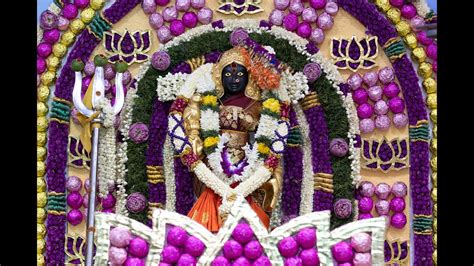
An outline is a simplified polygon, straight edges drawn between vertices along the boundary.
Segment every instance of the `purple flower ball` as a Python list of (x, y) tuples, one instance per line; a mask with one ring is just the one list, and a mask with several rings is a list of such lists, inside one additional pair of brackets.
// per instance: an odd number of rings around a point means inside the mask
[(130, 212), (134, 213), (138, 213), (144, 210), (146, 206), (147, 201), (144, 195), (138, 192), (134, 192), (127, 197), (126, 206), (126, 207)]
[(40, 74), (46, 71), (47, 65), (46, 61), (42, 58), (41, 57), (37, 57), (37, 73)]
[(352, 213), (352, 203), (350, 200), (346, 199), (338, 199), (334, 205), (334, 212), (337, 218), (344, 219), (349, 218)]
[(195, 266), (197, 262), (196, 258), (189, 254), (185, 254), (187, 253), (181, 255), (177, 263), (177, 266)]
[(129, 84), (132, 78), (131, 74), (132, 73), (128, 70), (124, 72), (122, 76), (122, 84), (125, 86)]
[(373, 215), (370, 213), (360, 213), (358, 217), (358, 220), (361, 220), (373, 218)]
[(383, 84), (387, 84), (393, 81), (394, 79), (394, 72), (392, 68), (387, 66), (379, 70), (378, 77), (379, 75), (379, 79), (382, 83)]
[(128, 252), (132, 255), (136, 257), (142, 258), (146, 256), (148, 254), (149, 248), (148, 243), (143, 239), (139, 237), (135, 237), (137, 238), (132, 239), (129, 244), (128, 247)]
[[(160, 28), (156, 31), (158, 39), (161, 43), (165, 43), (172, 39), (173, 37), (170, 30), (168, 26), (164, 25), (160, 27), (158, 27)], [(153, 65), (153, 60), (152, 62)], [(153, 57), (151, 58), (153, 59)]]
[(128, 257), (126, 261), (125, 262), (124, 266), (145, 266), (145, 262), (140, 258), (132, 257)]
[(402, 229), (406, 224), (407, 223), (407, 219), (406, 215), (402, 212), (398, 212), (400, 213), (396, 213), (391, 216), (390, 224), (394, 227), (398, 229)]
[(325, 0), (309, 0), (310, 6), (313, 7), (313, 8), (318, 10), (319, 9), (323, 9), (325, 6), (327, 1)]
[(177, 247), (170, 245), (166, 245), (168, 246), (165, 246), (161, 254), (162, 260), (162, 262), (173, 264), (177, 262), (179, 260), (180, 256), (180, 251)]
[(375, 128), (375, 124), (373, 120), (369, 118), (364, 118), (366, 119), (361, 119), (359, 123), (359, 126), (361, 133), (369, 133), (373, 132)]
[(353, 260), (353, 265), (356, 266), (369, 266), (373, 265), (372, 263), (371, 254), (369, 253), (356, 253)]
[(316, 230), (313, 228), (303, 228), (295, 235), (295, 239), (299, 245), (302, 249), (308, 249), (313, 248), (316, 244)]
[(52, 12), (48, 10), (44, 11), (43, 11), (40, 16), (40, 27), (44, 30), (48, 30), (53, 29), (58, 27), (59, 18), (58, 15), (57, 15)]
[(178, 226), (175, 226), (169, 230), (166, 237), (169, 244), (174, 245), (172, 246), (180, 247), (184, 246), (188, 238), (188, 235), (186, 231), (182, 228)]
[(320, 77), (322, 73), (320, 65), (316, 63), (308, 63), (304, 66), (303, 71), (303, 73), (307, 78), (310, 83), (314, 82), (315, 81)]
[(43, 41), (47, 42), (45, 43), (53, 44), (57, 42), (59, 40), (60, 36), (60, 31), (57, 29), (50, 29), (52, 30), (45, 31), (43, 34)]
[(193, 12), (187, 12), (183, 15), (182, 20), (184, 25), (188, 28), (193, 28), (197, 25), (198, 21), (198, 19), (197, 15)]
[(319, 28), (314, 28), (311, 34), (310, 39), (313, 42), (317, 44), (321, 44), (324, 40), (325, 36), (323, 30)]
[(106, 197), (102, 201), (102, 207), (106, 209), (109, 209), (114, 207), (116, 203), (116, 198), (110, 193), (108, 193)]
[(270, 13), (269, 17), (269, 21), (274, 25), (275, 25), (279, 26), (282, 25), (285, 14), (283, 11), (276, 9), (275, 9)]
[(198, 18), (199, 22), (203, 24), (207, 24), (211, 23), (213, 16), (213, 11), (210, 9), (206, 7), (202, 7), (198, 12)]
[(154, 29), (158, 29), (163, 25), (164, 21), (163, 16), (161, 14), (157, 13), (154, 13), (149, 16), (149, 22), (150, 26)]
[(310, 23), (312, 23), (316, 21), (318, 16), (316, 11), (315, 9), (311, 7), (306, 7), (302, 12), (302, 17), (303, 21)]
[(426, 46), (431, 45), (429, 44), (433, 43), (433, 39), (429, 37), (425, 31), (420, 31), (417, 35), (417, 41)]
[(167, 22), (171, 22), (177, 19), (178, 17), (178, 11), (175, 6), (169, 6), (164, 9), (162, 13), (163, 15), (164, 20)]
[(372, 71), (365, 73), (363, 76), (363, 80), (366, 85), (370, 87), (375, 85), (376, 84), (378, 80), (378, 76), (377, 72)]
[(265, 256), (262, 256), (260, 257), (253, 262), (252, 266), (272, 266), (272, 265), (269, 259)]
[(80, 178), (76, 176), (69, 176), (67, 180), (66, 181), (66, 189), (71, 192), (79, 192), (82, 187), (82, 182)]
[(329, 146), (331, 146), (329, 148), (332, 155), (338, 157), (342, 157), (346, 155), (348, 153), (349, 147), (347, 143), (344, 139), (340, 138), (336, 138), (332, 139)]
[(399, 128), (403, 128), (404, 127), (408, 124), (408, 116), (402, 113), (397, 113), (399, 114), (395, 114), (392, 119), (393, 119), (393, 124), (394, 122), (395, 127)]
[(111, 245), (122, 248), (127, 247), (132, 239), (132, 235), (130, 231), (127, 228), (118, 226), (110, 230), (110, 232), (109, 237)]
[(231, 264), (228, 259), (223, 256), (219, 256), (217, 257), (212, 261), (211, 265), (214, 266), (231, 266)]
[(299, 257), (301, 258), (303, 266), (304, 265), (312, 265), (316, 266), (320, 265), (320, 262), (319, 257), (317, 251), (313, 248), (309, 248), (311, 249), (307, 249), (300, 252)]
[(419, 29), (425, 25), (425, 21), (424, 20), (421, 16), (415, 15), (414, 17), (410, 19), (410, 25), (413, 31), (417, 32), (421, 30)]
[(156, 4), (154, 0), (143, 0), (142, 3), (142, 8), (145, 14), (151, 14), (155, 12), (156, 12)]
[(282, 10), (284, 10), (289, 6), (290, 2), (290, 0), (274, 0), (274, 4), (276, 9), (284, 11)]
[(69, 211), (67, 215), (67, 220), (71, 225), (75, 226), (81, 223), (83, 219), (83, 215), (82, 212), (77, 209), (73, 209)]
[(369, 234), (364, 232), (354, 234), (351, 238), (351, 245), (353, 249), (357, 252), (369, 252), (371, 249), (372, 242), (372, 238)]
[(93, 61), (87, 61), (84, 67), (84, 72), (87, 76), (91, 77), (90, 76), (94, 75), (95, 71), (95, 65)]
[(406, 205), (405, 202), (404, 198), (400, 197), (394, 197), (390, 202), (390, 209), (394, 212), (402, 212), (405, 208)]
[(375, 191), (375, 186), (372, 182), (368, 181), (362, 181), (360, 184), (359, 189), (360, 195), (364, 197), (369, 197), (369, 198), (373, 196)]
[(373, 207), (373, 200), (369, 197), (363, 197), (358, 201), (359, 212), (364, 213), (370, 213)]
[(244, 255), (247, 259), (252, 260), (254, 260), (260, 257), (263, 253), (263, 249), (259, 242), (257, 240), (253, 240), (246, 244), (244, 248)]
[(301, 258), (297, 257), (291, 257), (286, 259), (285, 258), (284, 266), (303, 266), (303, 263)]
[(388, 113), (389, 107), (385, 101), (384, 100), (380, 100), (376, 102), (374, 106), (375, 113), (378, 115), (384, 115)]
[(37, 52), (39, 56), (44, 58), (48, 57), (51, 53), (52, 52), (52, 48), (51, 44), (45, 43), (40, 43), (37, 47)]
[(204, 7), (205, 3), (205, 0), (191, 0), (191, 7), (195, 9), (199, 9), (203, 7)]
[(295, 256), (297, 254), (299, 247), (298, 248), (298, 243), (293, 237), (289, 236), (279, 241), (278, 245), (277, 246), (279, 251), (283, 257), (287, 258)]
[(161, 6), (165, 6), (169, 4), (170, 2), (170, 0), (155, 0), (156, 5)]
[(67, 197), (67, 203), (70, 207), (74, 209), (78, 209), (81, 207), (83, 200), (83, 199), (80, 193), (76, 191), (72, 191), (74, 192), (70, 192)]
[(408, 190), (407, 186), (404, 182), (398, 181), (392, 185), (391, 192), (395, 197), (405, 197), (407, 194), (407, 190)]
[(397, 96), (392, 98), (391, 98), (388, 103), (388, 105), (391, 111), (395, 114), (401, 113), (404, 111), (405, 107), (405, 105), (404, 100)]
[(375, 119), (375, 124), (376, 128), (380, 129), (381, 130), (388, 130), (390, 127), (390, 118), (386, 115), (378, 115)]
[(283, 25), (286, 30), (290, 31), (294, 31), (297, 29), (298, 25), (298, 16), (292, 13), (288, 13), (283, 19)]
[(88, 0), (74, 0), (74, 4), (77, 8), (82, 9), (86, 8), (89, 5), (90, 1)]
[(246, 30), (242, 28), (237, 28), (231, 33), (230, 38), (230, 43), (234, 46), (236, 46), (243, 45), (246, 39), (249, 38), (249, 34), (248, 34), (247, 30)]
[(334, 23), (334, 20), (332, 16), (325, 12), (324, 12), (320, 14), (317, 19), (317, 26), (323, 30), (327, 30), (331, 29)]
[(305, 38), (306, 38), (310, 37), (312, 30), (310, 24), (307, 22), (303, 22), (299, 24), (297, 29), (297, 33), (300, 37)]
[(377, 184), (376, 187), (375, 193), (379, 199), (387, 199), (389, 195), (391, 190), (389, 185), (386, 183), (382, 183), (384, 182)]
[(66, 19), (70, 19), (71, 20), (77, 17), (78, 13), (78, 11), (77, 7), (73, 4), (68, 4), (64, 6), (62, 10), (62, 17), (63, 15)]
[(185, 243), (185, 252), (195, 257), (198, 257), (202, 255), (206, 247), (205, 246), (203, 242), (199, 239), (193, 236), (189, 236), (191, 237), (188, 237)]
[(132, 124), (129, 130), (129, 136), (133, 142), (134, 141), (136, 143), (142, 143), (148, 140), (149, 135), (149, 131), (148, 126), (143, 123), (139, 122), (137, 123)]
[(353, 260), (354, 253), (352, 248), (347, 242), (343, 241), (334, 245), (331, 249), (332, 255), (335, 260), (339, 263), (349, 262)]
[(372, 105), (368, 103), (366, 103), (359, 105), (357, 108), (357, 113), (359, 117), (360, 118), (364, 119), (365, 118), (370, 118), (373, 114), (374, 110)]
[(246, 223), (239, 223), (235, 228), (232, 233), (232, 237), (237, 241), (242, 244), (245, 244), (252, 240), (253, 236), (253, 231), (250, 226)]
[(382, 99), (383, 91), (381, 87), (377, 85), (375, 86), (373, 86), (367, 89), (368, 95), (371, 100), (375, 102), (380, 100)]
[(232, 263), (232, 266), (250, 266), (253, 264), (245, 257), (241, 256)]
[(398, 85), (394, 82), (390, 82), (385, 86), (383, 91), (386, 96), (390, 98), (396, 97), (400, 93), (400, 89)]
[(104, 68), (104, 77), (108, 80), (113, 80), (115, 77), (115, 73), (116, 75), (114, 68), (113, 70), (113, 66), (111, 64), (107, 64)]
[(368, 99), (368, 93), (365, 89), (361, 87), (353, 92), (352, 97), (354, 101), (355, 102), (359, 105), (366, 103), (367, 103)]
[(325, 6), (325, 12), (326, 12), (331, 15), (334, 16), (336, 15), (339, 9), (338, 4), (335, 2), (327, 2)]
[(390, 1), (390, 5), (397, 7), (401, 7), (403, 5), (404, 1), (405, 0), (390, 0), (389, 3)]
[(241, 244), (234, 240), (228, 240), (224, 245), (222, 249), (222, 252), (224, 256), (228, 259), (232, 260), (237, 258), (242, 255), (243, 251), (243, 248)]
[(108, 251), (109, 257), (109, 259), (110, 263), (116, 265), (120, 265), (124, 264), (127, 258), (127, 253), (126, 249), (122, 248), (114, 247), (113, 246), (109, 248), (109, 253)]
[(400, 10), (401, 11), (401, 15), (405, 18), (410, 19), (416, 16), (417, 12), (417, 11), (414, 5), (412, 4), (404, 4)]
[(176, 0), (175, 6), (176, 4), (176, 9), (179, 11), (185, 12), (189, 10), (190, 6), (190, 0)]
[(296, 15), (300, 15), (302, 12), (304, 8), (303, 4), (302, 4), (301, 0), (291, 0), (289, 8), (290, 12)]
[(184, 24), (181, 20), (175, 19), (170, 24), (170, 29), (171, 33), (175, 36), (178, 36), (184, 33), (185, 29), (185, 25)]
[(164, 51), (157, 51), (159, 52), (155, 52), (152, 57), (152, 66), (158, 70), (165, 70), (169, 67), (171, 60), (171, 59), (168, 53)]
[(351, 74), (347, 80), (347, 83), (352, 90), (355, 90), (361, 87), (363, 79), (360, 74), (356, 73)]
[(390, 204), (388, 200), (378, 200), (375, 205), (375, 208), (378, 214), (381, 215), (388, 215), (389, 213), (390, 208)]

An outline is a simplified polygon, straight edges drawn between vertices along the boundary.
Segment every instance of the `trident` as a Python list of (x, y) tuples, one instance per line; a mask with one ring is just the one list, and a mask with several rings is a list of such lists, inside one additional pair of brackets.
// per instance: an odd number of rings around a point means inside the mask
[[(91, 163), (90, 172), (90, 192), (89, 197), (87, 223), (86, 266), (92, 266), (94, 237), (95, 228), (94, 226), (95, 220), (97, 169), (99, 141), (99, 131), (103, 122), (103, 116), (97, 106), (99, 101), (105, 96), (104, 75), (104, 67), (107, 63), (107, 59), (102, 55), (97, 55), (94, 59), (94, 63), (96, 67), (94, 77), (92, 91), (92, 109), (90, 109), (84, 104), (81, 93), (82, 83), (82, 71), (84, 67), (84, 63), (79, 59), (73, 60), (71, 67), (75, 72), (75, 82), (73, 92), (73, 100), (75, 108), (83, 115), (91, 120), (91, 127), (93, 128), (92, 141)], [(116, 94), (115, 102), (113, 109), (115, 115), (119, 113), (123, 107), (124, 103), (124, 89), (122, 83), (122, 77), (127, 68), (126, 64), (122, 62), (115, 63), (116, 74), (115, 78)]]

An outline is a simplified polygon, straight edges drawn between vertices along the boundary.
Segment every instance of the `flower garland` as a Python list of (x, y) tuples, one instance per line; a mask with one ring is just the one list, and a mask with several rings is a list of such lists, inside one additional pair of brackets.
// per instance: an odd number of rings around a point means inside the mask
[(174, 155), (174, 150), (168, 135), (166, 135), (163, 151), (163, 157), (164, 161), (163, 168), (165, 177), (166, 197), (166, 202), (165, 209), (171, 211), (176, 211), (176, 186), (175, 182), (174, 161), (173, 157)]
[(166, 76), (157, 78), (157, 90), (158, 100), (164, 102), (174, 100), (180, 89), (183, 85), (188, 75), (187, 74), (178, 72), (174, 74), (170, 73), (169, 72)]

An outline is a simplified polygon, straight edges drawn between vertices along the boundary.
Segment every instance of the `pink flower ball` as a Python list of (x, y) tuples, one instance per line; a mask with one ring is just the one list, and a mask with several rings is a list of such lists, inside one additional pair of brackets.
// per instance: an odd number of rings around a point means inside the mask
[(157, 36), (160, 43), (165, 43), (172, 39), (173, 37), (170, 30), (168, 26), (164, 25), (157, 30)]
[(193, 12), (187, 12), (183, 15), (182, 20), (185, 26), (189, 28), (193, 28), (197, 25), (198, 21), (198, 19), (197, 15)]
[(105, 209), (113, 208), (115, 206), (116, 202), (116, 198), (110, 193), (108, 193), (106, 197), (102, 200), (102, 207)]
[(124, 266), (145, 266), (145, 262), (142, 259), (134, 257), (128, 257), (126, 261), (125, 262)]
[(316, 230), (313, 228), (303, 228), (295, 235), (295, 239), (296, 241), (302, 249), (306, 249), (313, 248), (316, 244)]
[(311, 7), (306, 7), (302, 12), (302, 20), (309, 23), (312, 23), (316, 21), (318, 16), (316, 11), (315, 9)]
[(150, 26), (154, 29), (159, 29), (163, 24), (164, 20), (162, 15), (158, 13), (154, 13), (149, 16), (149, 22)]
[(359, 118), (370, 118), (373, 114), (374, 111), (373, 106), (367, 103), (364, 103), (357, 107), (357, 111)]
[(177, 263), (177, 266), (195, 266), (197, 262), (195, 257), (191, 256), (193, 255), (187, 254), (186, 253), (181, 255)]
[(113, 80), (115, 77), (116, 72), (115, 71), (113, 68), (114, 67), (110, 64), (107, 64), (104, 68), (104, 77), (108, 80)]
[(71, 20), (72, 19), (76, 18), (78, 14), (78, 10), (76, 6), (73, 4), (68, 4), (64, 6), (62, 10), (62, 15), (66, 18)]
[(333, 258), (339, 263), (349, 262), (353, 259), (354, 253), (351, 246), (347, 243), (347, 242), (343, 241), (334, 245), (331, 249)]
[(262, 256), (260, 257), (256, 260), (253, 262), (252, 266), (272, 266), (272, 265), (269, 259), (265, 256)]
[(297, 32), (298, 35), (303, 38), (307, 38), (311, 36), (312, 29), (311, 28), (310, 24), (307, 22), (303, 22), (298, 25)]
[(390, 202), (390, 209), (394, 212), (402, 212), (405, 208), (406, 205), (405, 202), (404, 198), (400, 197), (394, 197)]
[(151, 14), (155, 12), (156, 12), (156, 4), (154, 0), (143, 0), (142, 4), (142, 8), (145, 14)]
[(232, 263), (232, 266), (251, 266), (252, 264), (248, 259), (242, 256), (241, 256)]
[(161, 6), (165, 6), (169, 4), (170, 2), (170, 0), (155, 0), (156, 5)]
[(369, 118), (365, 118), (367, 119), (361, 119), (359, 123), (359, 126), (361, 133), (369, 133), (373, 132), (375, 128), (375, 124), (373, 120)]
[(388, 105), (390, 109), (394, 114), (401, 113), (404, 111), (405, 107), (405, 105), (404, 100), (397, 96), (392, 98), (388, 101)]
[(336, 265), (338, 266), (353, 266), (351, 263), (347, 262), (345, 263), (340, 263)]
[(175, 5), (177, 10), (180, 11), (184, 12), (189, 10), (190, 6), (190, 0), (176, 0), (176, 1)]
[(325, 12), (326, 12), (331, 15), (333, 16), (337, 14), (339, 7), (338, 9), (338, 4), (335, 2), (327, 2), (325, 8)]
[(143, 239), (139, 237), (136, 237), (130, 241), (128, 248), (128, 252), (132, 255), (141, 258), (145, 257), (148, 253), (149, 249), (148, 243)]
[(224, 245), (222, 249), (222, 252), (224, 256), (228, 259), (232, 260), (237, 258), (242, 255), (243, 251), (241, 244), (234, 240), (228, 240)]
[(90, 76), (94, 75), (95, 71), (95, 66), (93, 61), (89, 61), (87, 62), (86, 63), (84, 69), (84, 74), (85, 72), (86, 76)]
[(47, 65), (46, 61), (44, 61), (46, 60), (40, 57), (37, 57), (37, 73), (40, 74), (46, 71)]
[(391, 192), (395, 197), (405, 197), (407, 194), (407, 190), (408, 190), (407, 186), (404, 182), (398, 181), (392, 185)]
[(424, 31), (420, 31), (417, 35), (417, 41), (426, 46), (427, 46), (433, 43), (433, 39), (432, 39), (426, 35), (428, 34)]
[(174, 246), (170, 245), (166, 246), (165, 246), (161, 254), (162, 260), (162, 262), (172, 264), (176, 263), (179, 259), (180, 255), (180, 250)]
[(87, 192), (90, 192), (90, 178), (87, 178), (84, 182), (84, 187)]
[(254, 260), (260, 257), (263, 253), (263, 249), (259, 242), (257, 240), (253, 240), (246, 244), (244, 248), (244, 255), (247, 259)]
[(379, 79), (382, 83), (383, 84), (387, 84), (393, 81), (394, 79), (394, 72), (392, 68), (387, 66), (379, 70), (378, 77), (379, 75)]
[(353, 265), (356, 266), (372, 266), (371, 254), (369, 253), (356, 253), (353, 260)]
[(291, 0), (289, 8), (290, 12), (296, 15), (300, 15), (302, 12), (304, 8), (303, 3), (302, 5), (301, 0)]
[(188, 237), (185, 243), (185, 252), (195, 257), (198, 257), (202, 255), (206, 247), (202, 241), (196, 237), (192, 236), (191, 236), (189, 237)]
[(163, 13), (163, 17), (166, 22), (170, 22), (177, 19), (178, 17), (178, 11), (175, 6), (169, 6), (164, 9), (162, 13)]
[(60, 36), (60, 31), (57, 29), (53, 29), (43, 32), (43, 41), (45, 41), (47, 43), (52, 44), (56, 43), (59, 40)]
[(81, 223), (83, 219), (83, 215), (82, 212), (77, 209), (72, 209), (74, 210), (70, 210), (67, 215), (67, 220), (71, 225), (75, 226)]
[(411, 19), (416, 16), (417, 12), (417, 11), (414, 5), (412, 4), (404, 4), (400, 10), (402, 16), (408, 19)]
[(314, 28), (311, 34), (310, 39), (313, 42), (317, 44), (321, 44), (324, 41), (325, 35), (322, 29), (318, 28)]
[(369, 234), (364, 232), (354, 234), (351, 238), (351, 245), (353, 249), (357, 252), (368, 252), (371, 250), (372, 238)]
[(358, 216), (358, 220), (361, 220), (373, 218), (373, 215), (370, 213), (360, 213)]
[(84, 208), (88, 208), (89, 200), (89, 194), (87, 193), (85, 193), (83, 197), (83, 206)]
[(62, 31), (64, 31), (68, 29), (69, 25), (69, 20), (62, 16), (59, 16), (58, 21), (58, 29)]
[(170, 25), (170, 29), (171, 33), (175, 36), (178, 36), (185, 32), (185, 27), (184, 23), (180, 20), (176, 19), (177, 20), (173, 20)]
[(191, 0), (191, 7), (195, 9), (199, 9), (203, 7), (204, 7), (205, 3), (205, 0)]
[(204, 7), (199, 10), (197, 16), (198, 14), (198, 19), (200, 23), (204, 24), (208, 24), (212, 21), (213, 15), (213, 11), (210, 9), (206, 7)]
[(391, 0), (389, 1), (391, 5), (397, 7), (401, 7), (403, 5), (404, 1), (405, 0)]
[(290, 0), (274, 0), (274, 4), (276, 9), (280, 10), (284, 10), (289, 6), (290, 2)]
[(285, 258), (284, 266), (303, 266), (303, 263), (301, 258), (297, 257), (291, 257), (286, 259)]
[(231, 266), (231, 265), (228, 259), (223, 256), (219, 256), (217, 257), (212, 261), (211, 266)]
[(375, 119), (375, 125), (377, 129), (382, 130), (388, 130), (390, 127), (390, 118), (386, 115), (378, 115)]
[(354, 73), (347, 79), (347, 83), (352, 90), (355, 90), (361, 87), (363, 79), (360, 74), (356, 73)]
[(389, 213), (390, 208), (390, 204), (388, 200), (378, 200), (375, 205), (376, 210), (379, 215), (388, 215)]
[(108, 251), (109, 257), (110, 264), (111, 263), (117, 265), (117, 264), (119, 265), (124, 264), (127, 258), (127, 253), (126, 249), (122, 248), (114, 247), (113, 246), (109, 248), (109, 253)]
[(52, 52), (52, 48), (51, 44), (45, 43), (40, 43), (37, 47), (37, 52), (39, 56), (44, 58), (48, 57), (51, 53)]
[(298, 16), (294, 14), (290, 13), (283, 18), (283, 24), (286, 30), (290, 31), (294, 31), (297, 29), (298, 25)]
[(377, 85), (375, 86), (373, 86), (367, 89), (368, 95), (368, 96), (371, 100), (375, 102), (380, 100), (382, 99), (383, 91), (381, 87)]
[(132, 239), (132, 235), (130, 231), (127, 228), (118, 226), (110, 230), (109, 238), (111, 245), (122, 248), (127, 247)]
[(303, 266), (304, 265), (311, 265), (315, 266), (320, 265), (320, 262), (319, 257), (315, 249), (313, 248), (309, 248), (311, 249), (307, 249), (300, 252), (299, 257), (301, 258)]
[(407, 219), (406, 215), (402, 212), (398, 213), (396, 213), (392, 215), (390, 222), (392, 226), (398, 229), (402, 229), (406, 224), (407, 223)]
[(384, 182), (377, 184), (376, 187), (375, 193), (379, 199), (387, 199), (389, 195), (391, 190), (390, 191), (390, 186), (386, 183), (382, 183)]
[(375, 186), (372, 182), (368, 181), (363, 181), (360, 183), (359, 190), (360, 194), (364, 197), (369, 197), (369, 198), (373, 196), (375, 191)]
[(75, 192), (73, 191), (79, 192), (82, 186), (82, 182), (80, 178), (76, 176), (69, 176), (66, 182), (66, 189), (71, 192)]
[(325, 6), (327, 1), (325, 0), (310, 0), (309, 2), (311, 7), (313, 7), (313, 8), (318, 10), (319, 9), (323, 9)]
[(283, 11), (276, 9), (275, 9), (270, 13), (269, 18), (270, 22), (274, 25), (280, 26), (281, 25), (282, 25), (285, 14)]
[(317, 19), (317, 26), (323, 30), (327, 30), (331, 29), (334, 23), (333, 17), (327, 13), (325, 12), (324, 12), (320, 14)]
[(387, 104), (384, 100), (380, 100), (376, 102), (374, 106), (375, 113), (378, 115), (383, 115), (387, 114), (388, 110), (389, 110), (389, 106)]
[(78, 209), (81, 207), (83, 199), (80, 193), (76, 191), (72, 191), (74, 192), (70, 192), (67, 197), (67, 203), (70, 207), (74, 209)]
[(396, 97), (400, 93), (400, 89), (398, 85), (394, 82), (390, 82), (385, 86), (383, 91), (386, 96), (390, 98)]
[(287, 258), (295, 256), (297, 253), (299, 248), (298, 246), (298, 242), (292, 237), (290, 236), (285, 238), (280, 241), (279, 242), (277, 246), (279, 251), (283, 257)]
[(437, 45), (433, 43), (429, 45), (426, 48), (426, 53), (428, 57), (434, 60), (437, 60)]
[(410, 21), (410, 25), (413, 31), (418, 32), (419, 32), (421, 27), (423, 27), (425, 23), (424, 19), (420, 16), (416, 15)]
[(246, 223), (239, 223), (235, 228), (232, 233), (232, 237), (237, 241), (242, 244), (245, 244), (252, 240), (253, 236), (253, 231), (250, 226)]
[(395, 127), (400, 128), (401, 128), (405, 127), (408, 123), (408, 119), (407, 115), (406, 115), (402, 113), (397, 113), (399, 114), (395, 114), (392, 119), (395, 126)]
[(355, 102), (359, 105), (366, 103), (367, 103), (368, 98), (368, 94), (366, 90), (362, 88), (359, 88), (353, 92), (352, 97), (354, 101)]
[(76, 5), (76, 7), (81, 9), (86, 8), (89, 4), (90, 1), (88, 0), (74, 0), (74, 5)]
[(181, 247), (185, 245), (187, 238), (188, 240), (188, 235), (186, 231), (180, 227), (179, 226), (175, 226), (168, 231), (167, 235), (166, 239), (167, 238), (168, 243), (177, 247)]
[(373, 200), (369, 197), (363, 197), (358, 201), (359, 211), (361, 213), (370, 213), (373, 207)]
[(378, 76), (377, 72), (373, 71), (372, 71), (365, 73), (363, 76), (363, 80), (366, 85), (370, 87), (375, 85), (376, 84), (378, 80)]

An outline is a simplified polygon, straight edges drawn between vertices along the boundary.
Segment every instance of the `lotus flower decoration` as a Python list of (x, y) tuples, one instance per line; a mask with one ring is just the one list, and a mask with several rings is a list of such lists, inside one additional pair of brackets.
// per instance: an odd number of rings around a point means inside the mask
[(384, 243), (385, 248), (384, 246), (385, 265), (404, 265), (408, 258), (409, 248), (409, 246), (408, 241), (401, 242), (399, 241), (387, 241), (387, 239)]
[(146, 54), (150, 49), (151, 45), (150, 40), (150, 32), (148, 31), (142, 32), (136, 31), (132, 33), (127, 30), (121, 35), (113, 30), (110, 32), (104, 32), (104, 46), (106, 51), (109, 56), (108, 58), (109, 62), (114, 63), (120, 60), (124, 61), (129, 65), (136, 63), (140, 63), (146, 61), (150, 57)]
[(90, 155), (84, 148), (80, 139), (72, 136), (69, 136), (68, 143), (68, 165), (72, 167), (79, 168), (85, 168), (89, 170), (90, 166)]
[(376, 64), (375, 60), (378, 54), (378, 49), (377, 40), (378, 40), (376, 36), (363, 38), (359, 40), (354, 35), (350, 41), (346, 39), (341, 38), (339, 39), (333, 38), (330, 45), (331, 55), (337, 68), (342, 69), (349, 69), (354, 72), (360, 69), (369, 69), (377, 65)]
[(245, 14), (253, 14), (264, 11), (259, 5), (261, 2), (261, 0), (219, 0), (219, 4), (220, 4), (217, 10), (219, 12), (226, 14), (233, 14), (237, 16), (241, 16)]
[(362, 150), (361, 155), (364, 161), (362, 164), (362, 167), (368, 169), (380, 169), (384, 172), (388, 172), (390, 170), (398, 170), (403, 169), (409, 166), (409, 146), (406, 139), (399, 140), (401, 139), (396, 138), (389, 141), (384, 137), (381, 141), (375, 140), (367, 140), (365, 138), (362, 142)]

